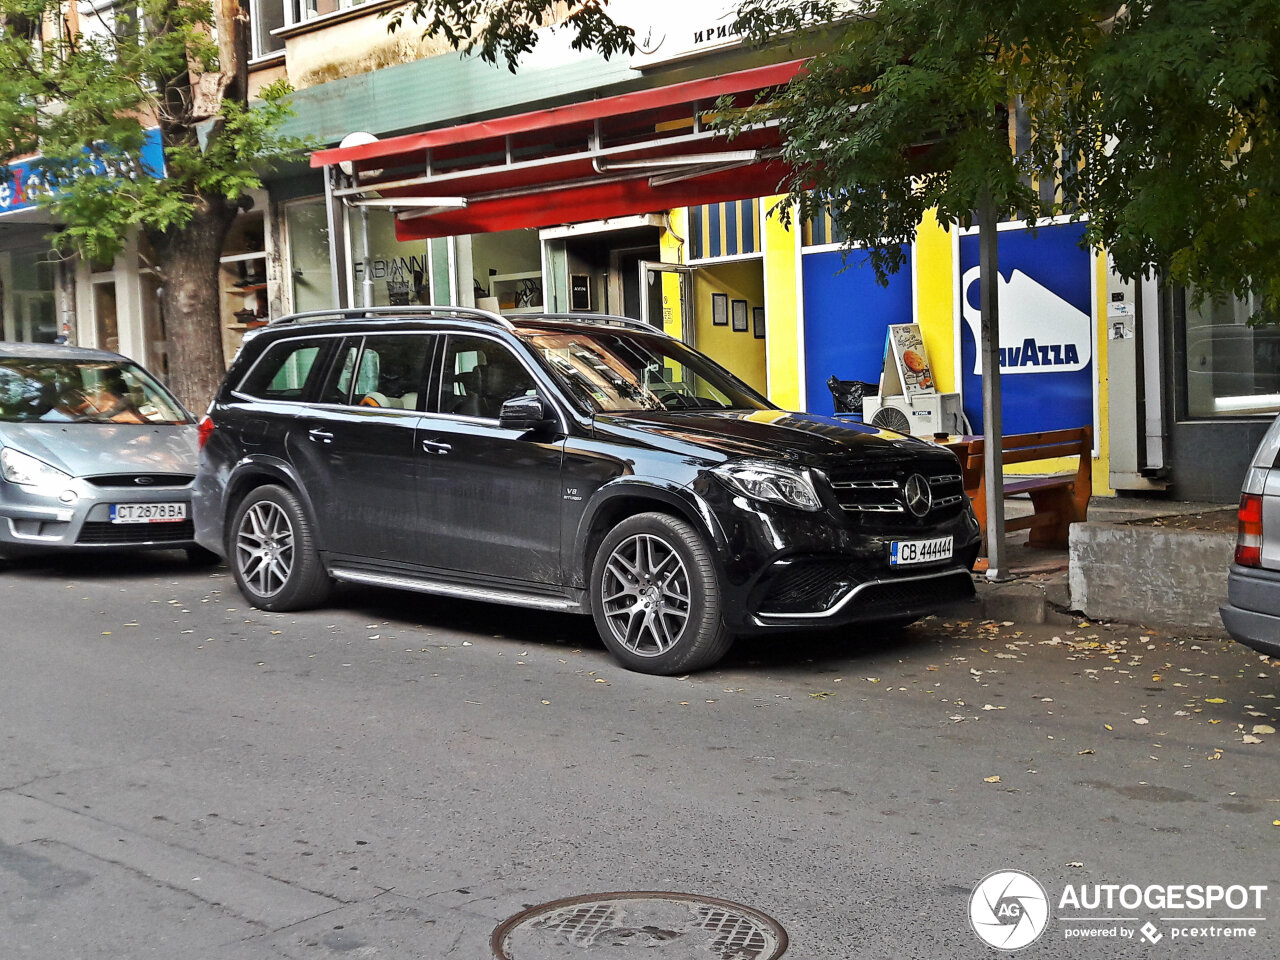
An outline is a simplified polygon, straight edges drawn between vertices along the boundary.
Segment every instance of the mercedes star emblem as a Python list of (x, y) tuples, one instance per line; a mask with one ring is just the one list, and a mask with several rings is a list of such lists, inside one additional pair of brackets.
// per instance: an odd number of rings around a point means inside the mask
[(924, 517), (930, 510), (932, 506), (932, 494), (927, 480), (919, 474), (913, 474), (906, 482), (904, 489), (905, 501), (912, 514), (918, 517)]

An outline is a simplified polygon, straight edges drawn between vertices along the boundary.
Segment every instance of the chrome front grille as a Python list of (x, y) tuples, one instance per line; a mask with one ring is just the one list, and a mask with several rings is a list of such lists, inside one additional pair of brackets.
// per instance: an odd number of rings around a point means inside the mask
[(105, 487), (145, 488), (150, 487), (171, 487), (186, 486), (195, 480), (194, 476), (185, 474), (109, 474), (85, 477), (86, 481), (96, 486)]
[(961, 475), (957, 473), (944, 473), (932, 475), (911, 465), (901, 465), (893, 469), (894, 476), (853, 479), (831, 478), (831, 484), (842, 509), (848, 513), (899, 515), (906, 513), (903, 485), (908, 477), (918, 472), (928, 481), (932, 497), (932, 505), (929, 516), (935, 516), (939, 511), (954, 512), (948, 509), (963, 504), (965, 498)]

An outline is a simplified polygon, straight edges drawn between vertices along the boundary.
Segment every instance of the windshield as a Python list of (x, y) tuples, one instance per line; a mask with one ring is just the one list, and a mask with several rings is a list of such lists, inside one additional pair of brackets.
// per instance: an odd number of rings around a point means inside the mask
[(180, 424), (190, 422), (186, 412), (158, 383), (138, 366), (125, 362), (44, 358), (0, 358), (0, 422), (103, 422), (145, 424)]
[(671, 338), (616, 329), (580, 331), (544, 331), (524, 330), (526, 340), (570, 394), (589, 409), (600, 412), (619, 412), (643, 410), (725, 409), (768, 410), (773, 406), (753, 389), (684, 344)]

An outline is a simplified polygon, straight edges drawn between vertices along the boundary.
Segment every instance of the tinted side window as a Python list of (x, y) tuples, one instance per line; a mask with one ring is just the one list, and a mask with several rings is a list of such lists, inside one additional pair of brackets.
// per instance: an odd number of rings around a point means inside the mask
[(458, 335), (449, 337), (443, 358), (439, 412), (494, 419), (498, 417), (503, 402), (513, 398), (536, 393), (536, 382), (512, 351), (503, 344), (485, 338)]
[(359, 336), (342, 340), (336, 360), (331, 369), (318, 397), (318, 403), (347, 404), (350, 398), (352, 381), (363, 341)]
[(326, 386), (322, 398), (326, 402), (397, 409), (418, 410), (436, 337), (430, 334), (388, 334), (344, 341), (330, 384)]
[(312, 340), (296, 340), (272, 345), (250, 372), (240, 386), (240, 391), (254, 397), (279, 400), (300, 400), (305, 396), (307, 383), (318, 371), (320, 361), (325, 353), (326, 341)]

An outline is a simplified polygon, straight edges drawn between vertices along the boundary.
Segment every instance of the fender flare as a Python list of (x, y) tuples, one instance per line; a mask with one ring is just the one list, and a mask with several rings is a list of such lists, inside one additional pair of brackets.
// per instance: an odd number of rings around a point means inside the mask
[[(240, 499), (233, 492), (238, 490), (246, 478), (252, 477), (256, 478), (263, 477), (288, 488), (292, 494), (298, 498), (312, 522), (313, 535), (319, 549), (324, 550), (323, 529), (314, 522), (318, 514), (313, 501), (304, 483), (290, 464), (279, 458), (263, 455), (250, 455), (237, 462), (230, 471), (224, 488), (226, 492), (222, 506), (224, 532), (229, 528), (232, 512)], [(253, 486), (263, 485), (255, 482)]]
[(691, 524), (704, 537), (715, 552), (722, 553), (727, 547), (727, 535), (705, 499), (689, 486), (681, 486), (663, 478), (629, 475), (609, 482), (597, 489), (591, 497), (575, 531), (573, 549), (573, 569), (585, 585), (589, 576), (588, 563), (593, 531), (601, 514), (619, 499), (648, 500), (665, 507)]

